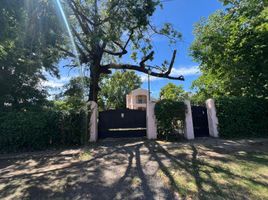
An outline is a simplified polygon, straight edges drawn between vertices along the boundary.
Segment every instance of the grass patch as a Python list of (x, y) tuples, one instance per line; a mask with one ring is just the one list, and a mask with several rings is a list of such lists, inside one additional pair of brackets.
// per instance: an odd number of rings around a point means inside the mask
[(131, 187), (136, 188), (140, 186), (142, 182), (143, 181), (139, 178), (140, 177), (134, 176), (131, 181)]
[(79, 160), (83, 161), (87, 161), (91, 159), (92, 158), (91, 151), (87, 149), (85, 150), (83, 150), (79, 155)]
[(231, 152), (217, 149), (212, 146), (204, 146), (200, 144), (189, 144), (187, 148), (181, 148), (180, 151), (174, 149), (174, 147), (170, 148), (163, 148), (159, 145), (159, 155), (163, 154), (171, 161), (170, 164), (161, 167), (158, 175), (163, 179), (165, 183), (169, 185), (184, 199), (264, 199), (268, 199), (268, 152), (254, 151), (252, 152), (250, 148), (247, 150)]

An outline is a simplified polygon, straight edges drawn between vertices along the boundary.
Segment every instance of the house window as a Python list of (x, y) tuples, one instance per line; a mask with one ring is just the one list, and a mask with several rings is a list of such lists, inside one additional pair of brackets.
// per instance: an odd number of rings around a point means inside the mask
[(146, 95), (138, 95), (136, 98), (136, 103), (139, 104), (146, 104), (147, 103), (147, 99)]

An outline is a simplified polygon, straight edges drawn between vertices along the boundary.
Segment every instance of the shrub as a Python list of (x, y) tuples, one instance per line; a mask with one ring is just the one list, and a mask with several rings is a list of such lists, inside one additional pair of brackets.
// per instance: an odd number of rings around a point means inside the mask
[(219, 122), (219, 133), (221, 137), (228, 138), (241, 138), (264, 137), (268, 137), (268, 101), (263, 99), (252, 98), (244, 97), (225, 97), (216, 99), (216, 104), (217, 114)]
[(84, 134), (86, 131), (86, 116), (85, 112), (75, 113), (70, 113), (55, 111), (48, 110), (44, 110), (39, 112), (30, 111), (22, 112), (0, 112), (0, 152), (15, 151), (34, 150), (38, 150), (45, 149), (49, 147), (54, 147), (76, 145), (80, 145), (83, 141)]
[(174, 133), (175, 127), (176, 129), (176, 124), (179, 120), (184, 124), (185, 117), (186, 105), (182, 102), (175, 101), (173, 100), (165, 99), (156, 103), (155, 108), (155, 113), (157, 121), (157, 123), (158, 135), (163, 137), (164, 136), (167, 138)]
[(88, 126), (87, 125), (88, 123), (87, 116), (86, 112), (81, 110), (80, 112), (61, 113), (61, 124), (60, 122), (61, 128), (61, 137), (62, 141), (61, 143), (68, 146), (73, 145), (78, 145), (85, 144), (87, 140), (87, 136), (86, 138)]

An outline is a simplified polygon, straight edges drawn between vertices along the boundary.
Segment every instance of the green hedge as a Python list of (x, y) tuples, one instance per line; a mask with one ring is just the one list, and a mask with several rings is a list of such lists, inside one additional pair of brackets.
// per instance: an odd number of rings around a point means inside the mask
[(186, 106), (183, 102), (173, 101), (175, 100), (163, 99), (165, 100), (158, 101), (155, 106), (155, 113), (157, 121), (158, 136), (163, 137), (164, 135), (166, 139), (171, 135), (173, 134), (177, 124), (176, 124), (178, 120), (182, 121), (184, 125), (185, 116)]
[(86, 127), (86, 116), (85, 112), (75, 113), (70, 113), (55, 111), (42, 111), (38, 112), (29, 111), (25, 112), (0, 112), (0, 150), (1, 152), (38, 150), (45, 149), (49, 147), (56, 147), (63, 146), (78, 145), (82, 144), (85, 139)]
[(223, 98), (219, 98), (215, 100), (216, 104), (217, 114), (219, 122), (219, 133), (221, 137), (226, 138), (243, 138), (264, 137), (268, 137), (268, 101), (263, 99), (252, 98), (240, 97), (228, 97)]

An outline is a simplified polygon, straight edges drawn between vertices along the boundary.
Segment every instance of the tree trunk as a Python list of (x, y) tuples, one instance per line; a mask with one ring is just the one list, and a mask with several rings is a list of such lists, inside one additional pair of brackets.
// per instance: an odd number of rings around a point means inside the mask
[(98, 93), (100, 88), (99, 87), (99, 80), (100, 76), (99, 67), (97, 66), (92, 66), (90, 69), (90, 88), (88, 101), (95, 101), (97, 104), (98, 98)]

